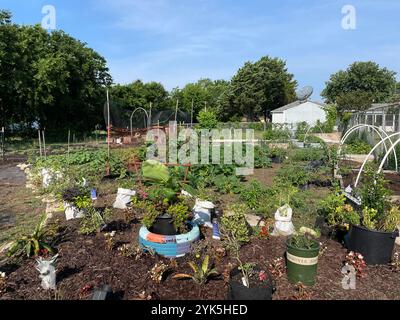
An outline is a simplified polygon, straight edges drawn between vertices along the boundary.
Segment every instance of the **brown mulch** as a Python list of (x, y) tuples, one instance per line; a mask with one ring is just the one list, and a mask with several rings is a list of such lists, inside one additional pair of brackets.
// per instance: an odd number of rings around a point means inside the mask
[[(166, 274), (165, 280), (158, 284), (151, 280), (149, 272), (156, 262), (161, 261), (167, 264), (170, 260), (159, 257), (148, 255), (137, 260), (121, 256), (116, 249), (108, 250), (103, 233), (92, 236), (84, 236), (77, 233), (77, 222), (65, 223), (66, 230), (58, 247), (60, 256), (57, 265), (57, 280), (59, 299), (90, 299), (94, 289), (109, 284), (114, 292), (112, 299), (139, 299), (142, 292), (153, 299), (170, 300), (191, 300), (196, 299), (207, 300), (226, 299), (228, 288), (221, 276), (208, 282), (205, 286), (200, 286), (191, 281), (172, 279), (174, 273), (190, 272), (186, 262), (196, 258), (188, 257), (177, 259), (177, 265)], [(363, 279), (357, 279), (356, 290), (343, 290), (341, 283), (343, 276), (341, 272), (342, 263), (347, 251), (338, 242), (328, 239), (322, 239), (328, 250), (319, 259), (317, 281), (313, 287), (306, 288), (307, 296), (311, 299), (400, 299), (400, 273), (395, 273), (387, 266), (367, 267)], [(0, 299), (51, 299), (50, 294), (41, 289), (34, 259), (24, 260), (21, 266), (6, 265), (0, 266), (0, 270), (7, 272), (7, 292), (0, 295)], [(248, 262), (257, 262), (263, 269), (277, 257), (283, 257), (285, 250), (285, 238), (279, 237), (263, 238), (253, 237), (251, 242), (240, 249), (242, 260)], [(291, 299), (298, 296), (296, 287), (288, 282), (285, 273), (276, 280), (276, 291), (272, 299)], [(137, 242), (139, 223), (134, 223), (117, 232), (115, 246), (130, 242)], [(228, 261), (234, 263), (228, 256), (216, 261), (217, 270), (222, 274)], [(210, 237), (211, 232), (207, 231), (206, 237)], [(218, 241), (212, 243), (219, 245)]]

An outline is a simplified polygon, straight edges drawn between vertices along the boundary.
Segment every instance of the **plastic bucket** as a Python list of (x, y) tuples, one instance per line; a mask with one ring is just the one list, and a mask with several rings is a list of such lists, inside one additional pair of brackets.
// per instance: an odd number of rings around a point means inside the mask
[(366, 263), (370, 265), (375, 265), (388, 264), (391, 260), (396, 237), (399, 235), (399, 231), (389, 232), (385, 232), (370, 230), (360, 226), (351, 226), (349, 234), (348, 245), (349, 250), (362, 254)]
[(319, 243), (315, 240), (315, 247), (308, 249), (302, 249), (293, 247), (290, 243), (291, 238), (288, 238), (286, 242), (287, 248), (286, 254), (287, 266), (287, 274), (289, 282), (296, 284), (300, 282), (305, 285), (314, 285), (317, 272), (317, 268), (319, 251)]

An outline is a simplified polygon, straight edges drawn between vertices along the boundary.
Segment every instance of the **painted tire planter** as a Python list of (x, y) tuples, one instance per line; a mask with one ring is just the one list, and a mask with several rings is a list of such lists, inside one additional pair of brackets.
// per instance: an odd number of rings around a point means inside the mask
[(142, 247), (146, 247), (154, 249), (156, 253), (168, 258), (172, 258), (183, 257), (185, 254), (190, 252), (192, 243), (200, 239), (200, 230), (198, 225), (192, 224), (192, 228), (190, 232), (183, 234), (169, 236), (167, 235), (156, 234), (151, 232), (144, 226), (142, 226), (139, 232), (139, 242)]
[(320, 244), (315, 240), (315, 247), (308, 249), (302, 249), (294, 247), (290, 244), (291, 237), (286, 241), (287, 249), (286, 253), (287, 267), (287, 274), (289, 282), (296, 284), (299, 282), (310, 286), (315, 284), (315, 277), (316, 279), (319, 250)]
[(399, 234), (397, 230), (393, 232), (384, 232), (371, 230), (360, 226), (351, 226), (349, 234), (348, 245), (349, 250), (362, 254), (366, 263), (370, 265), (375, 265), (388, 264), (391, 260), (395, 241)]

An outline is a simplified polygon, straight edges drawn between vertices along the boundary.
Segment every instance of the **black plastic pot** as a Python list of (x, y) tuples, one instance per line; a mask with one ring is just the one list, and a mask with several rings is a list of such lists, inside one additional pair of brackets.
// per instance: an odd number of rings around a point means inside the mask
[(391, 259), (396, 237), (400, 235), (398, 230), (391, 232), (385, 232), (375, 231), (359, 226), (351, 226), (349, 234), (348, 245), (349, 250), (362, 254), (366, 263), (370, 265), (379, 265), (388, 264), (391, 260)]
[(271, 159), (272, 163), (279, 164), (283, 162), (282, 159), (282, 157), (278, 156), (272, 156)]
[(240, 278), (240, 274), (241, 274), (239, 270), (235, 269), (231, 274), (232, 279), (229, 283), (228, 300), (272, 300), (272, 296), (275, 290), (274, 287), (273, 282), (270, 276), (268, 280), (264, 282), (259, 282), (256, 284), (251, 283), (249, 288), (245, 286), (240, 282), (238, 282)]
[(174, 226), (172, 217), (168, 214), (164, 214), (157, 217), (154, 222), (152, 226), (149, 230), (151, 232), (156, 234), (165, 235), (176, 235), (178, 234)]

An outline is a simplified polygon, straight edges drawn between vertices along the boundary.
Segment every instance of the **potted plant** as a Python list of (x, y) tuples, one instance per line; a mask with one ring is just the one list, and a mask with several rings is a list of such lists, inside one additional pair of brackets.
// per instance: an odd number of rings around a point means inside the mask
[(84, 217), (84, 208), (90, 206), (92, 202), (89, 196), (85, 192), (78, 188), (70, 188), (72, 189), (67, 189), (62, 192), (61, 197), (63, 201), (63, 204), (66, 217), (66, 220), (70, 220)]
[(242, 206), (230, 206), (231, 212), (227, 211), (221, 218), (222, 226), (222, 239), (226, 248), (231, 254), (237, 262), (237, 267), (230, 271), (228, 299), (231, 300), (271, 300), (274, 289), (273, 283), (269, 273), (258, 266), (254, 263), (248, 262), (243, 262), (240, 256), (240, 249), (242, 245), (250, 241), (250, 232), (245, 217), (245, 212)]
[(287, 268), (287, 273), (289, 282), (296, 284), (300, 282), (305, 285), (314, 285), (317, 272), (317, 268), (320, 245), (315, 239), (316, 234), (312, 234), (311, 232), (301, 232), (295, 234), (287, 239), (286, 244), (287, 248), (286, 252)]
[(399, 234), (398, 227), (400, 224), (400, 211), (398, 207), (390, 205), (388, 198), (389, 192), (385, 185), (385, 181), (382, 173), (377, 173), (373, 166), (369, 166), (365, 173), (365, 178), (361, 190), (361, 203), (363, 208), (361, 216), (360, 224), (353, 224), (350, 229), (349, 235), (348, 246), (349, 250), (361, 253), (364, 257), (367, 264), (373, 265), (386, 264), (390, 262), (396, 238)]
[(360, 224), (360, 216), (356, 210), (350, 205), (346, 203), (346, 197), (340, 189), (335, 188), (326, 198), (321, 201), (318, 207), (318, 213), (321, 215), (317, 219), (316, 225), (321, 231), (323, 235), (333, 237), (342, 244), (348, 233), (350, 226), (356, 224)]

